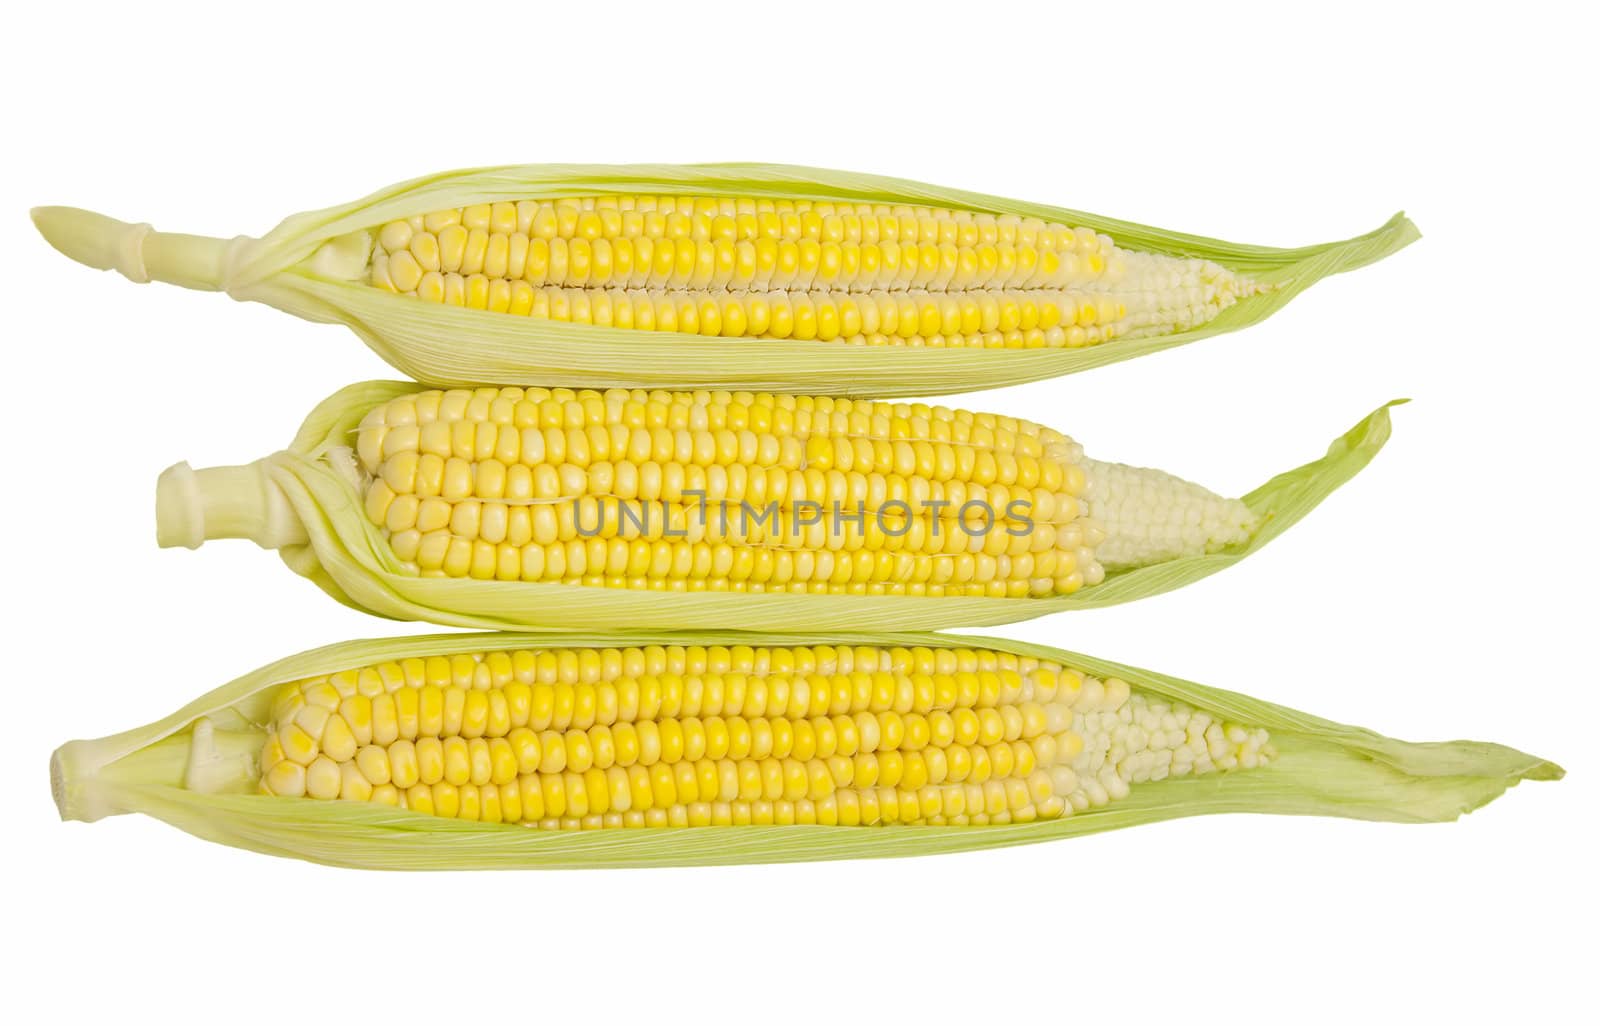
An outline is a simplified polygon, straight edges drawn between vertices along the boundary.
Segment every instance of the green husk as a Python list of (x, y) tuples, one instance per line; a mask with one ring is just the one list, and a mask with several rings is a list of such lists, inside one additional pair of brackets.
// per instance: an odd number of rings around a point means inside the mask
[[(1449, 821), (1492, 800), (1522, 780), (1560, 780), (1560, 766), (1500, 745), (1479, 742), (1407, 743), (1248, 697), (1076, 653), (1005, 640), (933, 634), (853, 634), (808, 638), (776, 634), (707, 633), (651, 636), (463, 634), (347, 642), (293, 656), (226, 684), (158, 722), (101, 740), (68, 742), (52, 758), (52, 791), (63, 818), (92, 821), (108, 815), (142, 812), (216, 843), (334, 865), (378, 869), (585, 868), (746, 863), (924, 855), (1031, 843), (1206, 813), (1276, 813), (1415, 823)], [(272, 689), (283, 682), (384, 660), (528, 647), (646, 644), (833, 644), (989, 648), (1055, 661), (1101, 677), (1120, 677), (1138, 690), (1269, 732), (1280, 755), (1264, 767), (1136, 784), (1128, 797), (1066, 818), (1021, 824), (955, 827), (763, 827), (619, 829), (570, 833), (450, 820), (376, 805), (267, 797), (249, 793)], [(195, 724), (203, 720), (210, 739), (193, 746)], [(185, 777), (216, 793), (186, 789)]]
[[(198, 473), (229, 476), (210, 485), (211, 498), (233, 499), (225, 527), (207, 522), (197, 538), (182, 528), (188, 507), (176, 500), (166, 478), (176, 472), (191, 473), (185, 463), (167, 472), (158, 493), (158, 531), (163, 544), (198, 546), (205, 537), (247, 537), (279, 551), (286, 564), (347, 605), (390, 618), (487, 629), (727, 629), (860, 630), (909, 630), (1008, 623), (1063, 610), (1101, 608), (1174, 590), (1230, 566), (1266, 545), (1364, 467), (1390, 437), (1389, 404), (1376, 410), (1331, 444), (1325, 456), (1275, 477), (1242, 498), (1262, 521), (1249, 542), (1210, 553), (1109, 574), (1102, 583), (1071, 595), (1040, 598), (996, 598), (649, 592), (566, 584), (421, 577), (403, 572), (382, 533), (365, 517), (362, 500), (329, 451), (350, 446), (358, 423), (374, 406), (417, 389), (411, 382), (368, 382), (344, 388), (314, 410), (289, 448), (245, 467), (203, 470)], [(261, 496), (272, 496), (276, 510), (268, 508)], [(295, 524), (283, 523), (290, 510)]]
[[(290, 217), (262, 238), (225, 240), (162, 233), (70, 207), (36, 208), (34, 222), (57, 250), (89, 266), (118, 269), (135, 281), (164, 280), (192, 288), (222, 290), (237, 299), (263, 302), (309, 320), (346, 324), (393, 366), (419, 381), (441, 385), (476, 384), (691, 387), (705, 386), (872, 396), (930, 395), (1010, 385), (1080, 371), (1165, 349), (1260, 322), (1321, 278), (1376, 262), (1420, 237), (1415, 226), (1401, 214), (1366, 235), (1335, 243), (1288, 249), (1243, 245), (1168, 231), (1052, 206), (1028, 203), (898, 179), (813, 168), (756, 164), (708, 165), (529, 165), (457, 171), (404, 182), (350, 204)], [(745, 340), (572, 325), (411, 301), (348, 280), (365, 246), (361, 235), (391, 220), (474, 203), (620, 193), (695, 194), (920, 204), (1041, 218), (1110, 234), (1120, 245), (1161, 254), (1207, 258), (1270, 287), (1269, 291), (1245, 298), (1197, 329), (1155, 338), (1123, 340), (1081, 349), (985, 350), (855, 346), (809, 341)]]

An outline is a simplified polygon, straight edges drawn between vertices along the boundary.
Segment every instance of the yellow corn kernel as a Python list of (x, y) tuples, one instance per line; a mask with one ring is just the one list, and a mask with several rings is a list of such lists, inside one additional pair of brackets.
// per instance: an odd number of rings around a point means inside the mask
[[(498, 652), (369, 667), (283, 686), (274, 700), (260, 760), (259, 791), (277, 796), (397, 804), (427, 815), (565, 828), (824, 823), (847, 825), (1022, 822), (1059, 816), (1115, 801), (1146, 780), (1262, 765), (1275, 755), (1266, 734), (1139, 695), (1120, 679), (1099, 680), (1055, 664), (972, 649), (898, 649), (872, 647), (688, 647)], [(412, 720), (419, 737), (399, 737), (402, 719)], [(326, 703), (347, 694), (335, 712)]]

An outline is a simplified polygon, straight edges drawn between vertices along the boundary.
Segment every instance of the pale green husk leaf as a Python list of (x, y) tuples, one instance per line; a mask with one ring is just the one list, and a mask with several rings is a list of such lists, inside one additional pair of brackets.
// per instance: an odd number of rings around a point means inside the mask
[[(69, 742), (52, 757), (53, 792), (64, 818), (91, 820), (128, 811), (148, 814), (201, 837), (241, 848), (342, 866), (378, 869), (583, 868), (723, 864), (924, 855), (1023, 844), (1207, 813), (1275, 813), (1417, 823), (1451, 820), (1492, 800), (1521, 780), (1559, 780), (1560, 766), (1503, 746), (1481, 742), (1407, 743), (1216, 688), (1071, 652), (999, 639), (933, 634), (853, 634), (800, 638), (791, 635), (709, 633), (660, 635), (470, 634), (348, 642), (297, 655), (237, 679), (150, 725), (99, 740)], [(1022, 824), (954, 827), (845, 827), (797, 826), (622, 829), (564, 832), (457, 821), (370, 804), (277, 798), (245, 793), (202, 793), (184, 788), (191, 728), (198, 720), (257, 746), (272, 689), (284, 682), (384, 660), (529, 647), (648, 644), (825, 644), (986, 647), (1056, 661), (1100, 677), (1121, 677), (1137, 690), (1268, 731), (1280, 755), (1265, 767), (1136, 784), (1128, 797), (1066, 818)]]

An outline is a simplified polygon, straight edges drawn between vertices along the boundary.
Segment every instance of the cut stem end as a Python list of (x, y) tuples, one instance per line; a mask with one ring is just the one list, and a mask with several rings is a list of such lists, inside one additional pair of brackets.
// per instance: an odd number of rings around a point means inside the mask
[(154, 231), (148, 223), (132, 224), (86, 210), (61, 206), (34, 207), (30, 215), (37, 229), (51, 246), (71, 259), (97, 269), (114, 270), (135, 283), (162, 281), (192, 289), (214, 291), (222, 289), (229, 240)]
[(260, 461), (248, 465), (205, 468), (197, 471), (183, 461), (163, 471), (158, 480), (156, 502), (157, 539), (159, 546), (197, 548), (207, 539), (246, 538), (269, 550), (308, 542), (308, 537), (282, 489), (267, 475), (265, 464)]
[(50, 766), (52, 795), (61, 820), (91, 822), (123, 811), (104, 800), (96, 775), (101, 766), (95, 754), (99, 742), (85, 741), (70, 741), (51, 754)]

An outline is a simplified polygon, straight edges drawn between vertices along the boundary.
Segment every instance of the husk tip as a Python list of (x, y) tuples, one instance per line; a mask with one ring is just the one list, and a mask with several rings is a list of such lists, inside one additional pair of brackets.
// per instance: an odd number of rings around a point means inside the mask
[(1418, 225), (1403, 210), (1395, 213), (1390, 220), (1387, 226), (1401, 242), (1402, 246), (1421, 238), (1422, 234)]
[(1455, 818), (1477, 812), (1523, 782), (1555, 782), (1564, 778), (1566, 771), (1559, 764), (1532, 756), (1524, 756), (1531, 760), (1528, 764), (1512, 771), (1499, 778), (1499, 786), (1490, 793), (1483, 794), (1463, 805)]
[(1521, 779), (1525, 780), (1545, 782), (1552, 782), (1562, 780), (1566, 774), (1565, 769), (1560, 765), (1551, 761), (1542, 759), (1522, 774)]

